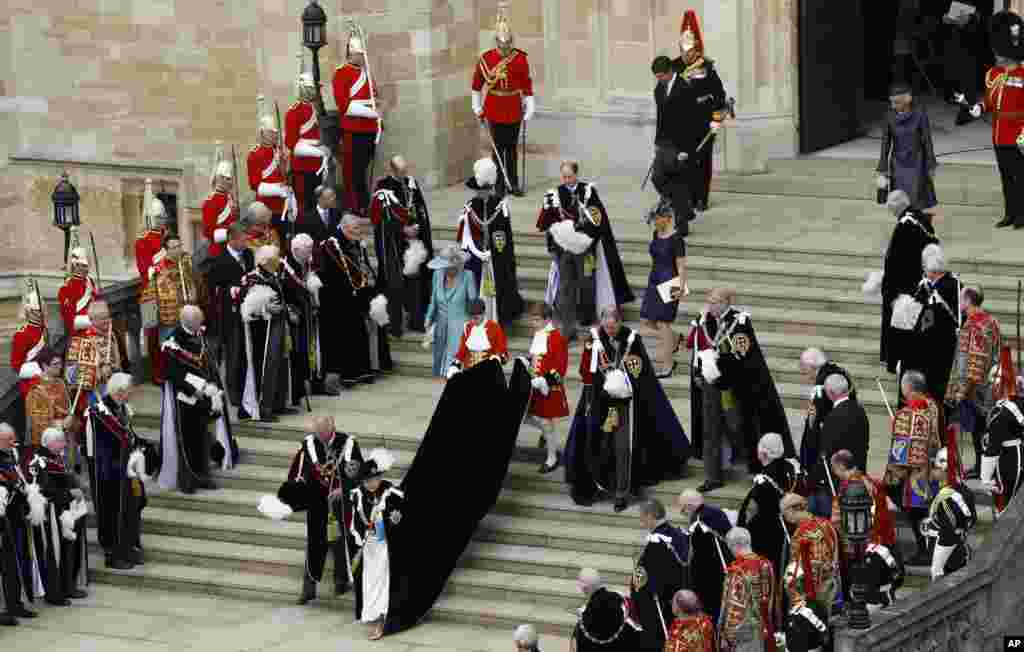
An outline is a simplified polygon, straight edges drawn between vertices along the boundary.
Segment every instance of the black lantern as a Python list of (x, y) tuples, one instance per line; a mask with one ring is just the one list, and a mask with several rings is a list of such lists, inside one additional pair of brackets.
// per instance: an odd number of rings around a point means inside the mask
[(325, 28), (327, 20), (327, 16), (322, 8), (316, 0), (310, 0), (309, 4), (304, 10), (301, 18), (303, 26), (303, 41), (304, 45), (315, 53), (326, 44), (326, 39)]
[(851, 555), (851, 584), (850, 591), (851, 597), (848, 613), (849, 627), (853, 629), (866, 629), (870, 627), (870, 617), (866, 604), (866, 587), (864, 581), (864, 564), (865, 548), (871, 532), (873, 500), (863, 480), (859, 478), (851, 478), (842, 494), (840, 502), (843, 533)]
[(67, 262), (70, 239), (70, 228), (80, 226), (80, 220), (79, 209), (80, 197), (76, 188), (70, 181), (68, 173), (64, 171), (53, 192), (52, 199), (54, 211), (53, 224), (64, 231), (65, 239), (64, 261)]

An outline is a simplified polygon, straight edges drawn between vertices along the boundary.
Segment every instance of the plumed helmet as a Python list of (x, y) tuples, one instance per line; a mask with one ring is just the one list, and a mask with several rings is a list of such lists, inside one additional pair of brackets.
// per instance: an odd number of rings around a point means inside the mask
[(305, 89), (316, 89), (316, 84), (312, 74), (303, 72), (297, 76), (296, 84), (298, 89), (302, 90)]
[(361, 478), (364, 480), (380, 477), (391, 470), (394, 464), (394, 457), (392, 453), (386, 449), (382, 448), (378, 448), (372, 450), (364, 460), (362, 468)]
[(257, 95), (257, 109), (258, 127), (259, 133), (268, 132), (273, 132), (278, 130), (275, 116), (268, 112), (266, 98), (262, 95)]
[(218, 163), (215, 168), (215, 175), (229, 179), (233, 178), (233, 171), (231, 162), (225, 160)]
[(155, 228), (167, 221), (167, 212), (166, 207), (163, 202), (156, 197), (153, 191), (153, 184), (152, 179), (146, 179), (142, 210), (145, 224), (147, 228)]
[(83, 247), (75, 247), (70, 250), (68, 260), (70, 265), (75, 266), (82, 266), (89, 267), (89, 262), (86, 251)]
[(473, 168), (473, 176), (477, 186), (482, 189), (491, 187), (495, 185), (497, 181), (497, 167), (491, 158), (482, 158), (475, 162)]
[(989, 24), (990, 28), (990, 42), (993, 50), (997, 56), (1019, 62), (1024, 60), (1024, 20), (1016, 13), (1009, 11), (1000, 11), (993, 15)]
[(366, 44), (363, 30), (359, 24), (352, 20), (348, 20), (348, 26), (349, 36), (347, 41), (346, 50), (346, 55), (355, 54), (366, 54)]
[(697, 16), (694, 10), (686, 10), (683, 17), (680, 30), (679, 46), (682, 53), (688, 52), (691, 50), (696, 50), (698, 54), (703, 54), (704, 50), (703, 40)]
[(495, 41), (499, 47), (511, 47), (513, 43), (514, 38), (506, 12), (506, 3), (500, 3), (499, 5), (495, 28)]
[(277, 127), (276, 122), (274, 118), (270, 116), (262, 116), (259, 121), (259, 128), (261, 132), (266, 132), (277, 131)]

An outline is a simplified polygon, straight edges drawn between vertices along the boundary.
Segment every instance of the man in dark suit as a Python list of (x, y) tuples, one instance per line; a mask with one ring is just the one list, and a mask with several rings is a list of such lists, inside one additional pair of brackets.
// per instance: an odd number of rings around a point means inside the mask
[(837, 372), (827, 377), (824, 384), (824, 392), (833, 405), (831, 412), (822, 424), (817, 458), (811, 470), (811, 479), (814, 492), (809, 501), (810, 511), (817, 516), (830, 519), (832, 511), (832, 500), (838, 488), (829, 466), (832, 455), (842, 449), (852, 452), (854, 467), (861, 471), (866, 471), (869, 436), (869, 423), (865, 410), (850, 393), (851, 389), (848, 379)]
[(246, 226), (242, 223), (234, 223), (228, 229), (228, 239), (224, 251), (212, 261), (207, 278), (211, 294), (211, 318), (207, 323), (211, 324), (213, 335), (218, 339), (219, 357), (225, 362), (226, 380), (229, 401), (236, 406), (240, 406), (246, 370), (246, 357), (244, 327), (238, 305), (235, 299), (242, 276), (254, 268), (253, 252), (246, 246), (247, 238)]
[(654, 159), (651, 174), (651, 181), (659, 194), (669, 199), (673, 207), (677, 227), (685, 235), (688, 231), (688, 223), (695, 215), (693, 208), (686, 166), (689, 157), (688, 146), (692, 149), (697, 143), (690, 144), (685, 131), (686, 122), (684, 118), (687, 109), (683, 96), (683, 87), (669, 57), (659, 56), (652, 62), (652, 71), (657, 81), (654, 93), (657, 112)]
[(337, 210), (336, 191), (330, 186), (322, 185), (313, 190), (316, 203), (312, 209), (305, 212), (297, 226), (297, 232), (309, 234), (317, 245), (336, 234), (340, 216)]

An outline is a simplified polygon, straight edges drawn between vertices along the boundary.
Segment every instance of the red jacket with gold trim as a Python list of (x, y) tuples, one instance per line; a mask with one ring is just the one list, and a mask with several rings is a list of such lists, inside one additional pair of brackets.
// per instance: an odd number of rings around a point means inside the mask
[(481, 55), (475, 67), (471, 90), (481, 93), (487, 85), (486, 95), (483, 101), (483, 118), (491, 122), (501, 124), (512, 124), (521, 122), (523, 118), (522, 99), (534, 95), (527, 53), (514, 47), (506, 59), (497, 48), (492, 48)]
[(232, 194), (228, 192), (212, 191), (202, 205), (203, 234), (209, 243), (208, 252), (211, 257), (219, 256), (223, 252), (228, 236), (227, 229), (233, 224), (239, 221), (239, 207), (235, 206)]
[(284, 211), (285, 201), (283, 197), (277, 196), (263, 195), (259, 193), (259, 187), (261, 183), (272, 184), (286, 184), (276, 147), (261, 145), (253, 146), (247, 158), (247, 169), (250, 189), (257, 193), (257, 199), (268, 207), (275, 216), (281, 215)]

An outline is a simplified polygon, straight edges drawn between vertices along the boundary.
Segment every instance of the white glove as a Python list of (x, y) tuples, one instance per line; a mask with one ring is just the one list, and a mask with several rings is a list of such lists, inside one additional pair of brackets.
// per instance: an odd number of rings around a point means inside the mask
[(211, 397), (211, 412), (218, 414), (222, 414), (224, 407), (221, 393)]
[(258, 196), (267, 197), (279, 197), (285, 199), (289, 196), (290, 188), (282, 183), (269, 183), (263, 182), (258, 185), (257, 194)]
[(879, 189), (885, 189), (889, 186), (889, 181), (887, 175), (879, 174), (876, 180), (876, 184)]
[(970, 115), (974, 118), (980, 118), (982, 111), (982, 107), (980, 104), (976, 104), (971, 107), (969, 111)]
[(545, 377), (541, 376), (537, 376), (532, 379), (531, 384), (533, 388), (541, 393), (543, 395), (548, 397), (550, 390), (549, 386)]
[(490, 260), (492, 256), (491, 252), (489, 251), (483, 251), (479, 252), (479, 256), (478, 257), (482, 262), (486, 262)]
[(447, 379), (450, 379), (460, 372), (460, 370), (456, 365), (451, 365), (448, 370), (446, 376)]
[(690, 157), (689, 156), (687, 152), (680, 152), (677, 156), (677, 160), (681, 162), (686, 160)]
[(228, 231), (224, 228), (219, 228), (214, 230), (213, 234), (213, 238), (215, 243), (223, 243), (227, 241)]
[(966, 104), (966, 96), (962, 93), (955, 93), (953, 96), (955, 102), (959, 104)]
[(476, 117), (479, 118), (481, 117), (483, 112), (481, 92), (477, 91), (473, 91), (471, 95), (472, 110)]
[(212, 399), (213, 398), (221, 393), (221, 390), (213, 383), (207, 382), (203, 388), (203, 393), (208, 397)]
[(535, 98), (531, 95), (523, 98), (523, 120), (527, 121), (531, 120), (535, 112)]

